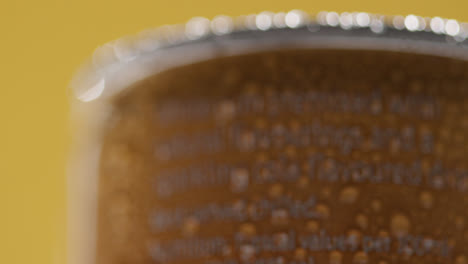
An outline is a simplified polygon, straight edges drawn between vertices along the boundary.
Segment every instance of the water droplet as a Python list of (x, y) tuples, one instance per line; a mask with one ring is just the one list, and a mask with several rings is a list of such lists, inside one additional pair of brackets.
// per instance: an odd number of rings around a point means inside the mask
[(436, 142), (434, 145), (434, 150), (435, 154), (436, 154), (440, 156), (444, 154), (445, 150), (444, 144), (440, 143), (441, 142)]
[(305, 259), (307, 255), (307, 251), (305, 249), (301, 248), (297, 248), (295, 251), (294, 255), (297, 260), (305, 260)]
[(341, 255), (343, 254), (338, 251), (331, 251), (329, 257), (329, 264), (341, 264), (342, 262), (343, 256)]
[(297, 152), (295, 147), (293, 146), (288, 146), (285, 151), (286, 155), (290, 158), (294, 158), (296, 156)]
[(405, 261), (406, 260), (408, 260), (410, 256), (411, 257), (413, 255), (414, 251), (410, 246), (407, 246), (402, 249)]
[(380, 100), (373, 100), (371, 104), (371, 113), (375, 115), (380, 114), (382, 110), (382, 102), (381, 104)]
[(426, 209), (430, 209), (433, 205), (433, 197), (431, 193), (427, 191), (423, 191), (420, 195), (420, 202), (422, 207)]
[(371, 158), (373, 162), (378, 163), (382, 161), (382, 155), (379, 153), (376, 153), (372, 154)]
[(250, 261), (254, 259), (256, 253), (256, 249), (254, 246), (250, 245), (244, 245), (240, 246), (240, 259), (245, 262)]
[(270, 188), (269, 193), (270, 197), (275, 198), (276, 198), (282, 195), (283, 193), (283, 185), (279, 184), (273, 184)]
[(371, 207), (373, 211), (378, 212), (381, 210), (382, 206), (382, 202), (379, 200), (373, 200), (371, 203)]
[(378, 216), (376, 220), (377, 224), (377, 225), (382, 226), (385, 222), (385, 220), (383, 216)]
[(289, 237), (287, 233), (278, 233), (276, 234), (275, 234), (273, 239), (276, 246), (282, 249), (284, 249), (288, 247)]
[(311, 168), (311, 166), (309, 162), (303, 162), (301, 167), (304, 172), (310, 172)]
[(216, 112), (215, 111), (216, 119), (217, 119), (221, 121), (229, 120), (233, 118), (235, 115), (236, 110), (236, 106), (234, 102), (230, 101), (224, 101), (220, 103)]
[(324, 171), (328, 172), (332, 172), (336, 167), (335, 162), (331, 159), (326, 159), (323, 163), (323, 167)]
[(368, 219), (366, 215), (362, 214), (359, 214), (357, 215), (355, 220), (357, 225), (362, 229), (366, 229), (368, 225)]
[(313, 233), (318, 232), (320, 226), (318, 222), (314, 220), (310, 220), (312, 221), (308, 221), (306, 225), (306, 230)]
[(256, 205), (255, 204), (251, 204), (247, 206), (247, 212), (249, 216), (249, 217), (254, 218), (256, 218), (258, 213), (259, 213), (259, 211)]
[(390, 223), (390, 227), (393, 235), (400, 237), (407, 235), (409, 231), (410, 227), (410, 222), (407, 216), (404, 215), (400, 213), (398, 213), (394, 215), (393, 216)]
[(232, 206), (234, 211), (238, 213), (245, 209), (245, 202), (242, 200), (238, 200), (234, 201)]
[(128, 196), (123, 194), (120, 194), (115, 196), (113, 200), (111, 202), (109, 208), (109, 214), (110, 218), (123, 215), (128, 215), (132, 206)]
[(362, 236), (361, 232), (355, 229), (353, 229), (347, 232), (347, 243), (353, 247), (353, 248), (357, 248), (359, 245), (361, 240), (361, 236)]
[(351, 204), (355, 202), (358, 199), (359, 193), (358, 189), (354, 187), (345, 187), (340, 193), (340, 194), (339, 198), (340, 202), (347, 204)]
[(378, 233), (378, 236), (384, 238), (389, 237), (389, 235), (388, 231), (384, 230), (380, 230)]
[(115, 196), (109, 204), (107, 217), (110, 224), (110, 229), (111, 229), (115, 239), (119, 243), (125, 243), (126, 239), (128, 239), (128, 236), (132, 230), (132, 217), (131, 219), (132, 211), (132, 204), (127, 195), (120, 194)]
[(298, 188), (303, 189), (307, 187), (309, 183), (309, 178), (305, 176), (301, 176), (298, 180), (297, 184)]
[(264, 163), (264, 162), (268, 161), (268, 155), (265, 153), (259, 153), (256, 157), (256, 162), (260, 163)]
[(422, 91), (422, 90), (424, 86), (422, 81), (418, 80), (412, 80), (411, 82), (410, 80), (409, 87), (412, 92), (413, 92), (417, 93), (421, 91)]
[(131, 166), (131, 165), (134, 154), (132, 153), (131, 152), (128, 146), (124, 144), (114, 144), (110, 146), (109, 146), (106, 152), (105, 153), (106, 157), (104, 160), (107, 166), (112, 169), (116, 169), (126, 171), (133, 166)]
[(235, 169), (231, 172), (231, 190), (234, 192), (242, 192), (246, 190), (249, 184), (249, 173), (247, 169), (239, 168)]
[(426, 237), (425, 239), (424, 237), (423, 244), (423, 245), (426, 250), (430, 250), (433, 246), (434, 244), (434, 240), (428, 237)]
[(285, 264), (285, 259), (282, 257), (277, 257), (272, 264)]
[(271, 212), (271, 220), (272, 224), (277, 225), (285, 225), (288, 223), (289, 219), (289, 214), (287, 210), (283, 209), (277, 209)]
[(425, 174), (431, 173), (430, 172), (431, 168), (431, 164), (430, 161), (426, 160), (422, 160), (421, 163), (421, 171)]
[(331, 189), (328, 187), (324, 187), (321, 192), (321, 197), (324, 199), (328, 199), (331, 195)]
[(449, 248), (454, 248), (456, 245), (456, 240), (454, 238), (450, 238), (448, 241), (448, 243), (447, 243)]
[(398, 154), (400, 151), (401, 147), (401, 143), (400, 139), (396, 138), (393, 138), (390, 142), (390, 152), (393, 154)]
[(249, 151), (253, 149), (255, 145), (255, 137), (254, 133), (250, 131), (245, 131), (247, 132), (242, 133), (240, 137), (239, 145), (239, 149), (243, 151)]
[(458, 256), (457, 256), (455, 260), (455, 264), (468, 264), (468, 260), (464, 255), (460, 255)]
[(256, 234), (256, 229), (255, 225), (254, 225), (250, 223), (244, 223), (246, 224), (242, 224), (239, 229), (240, 233), (244, 236), (252, 236)]
[(232, 256), (233, 251), (232, 250), (231, 246), (227, 245), (225, 245), (222, 249), (222, 254), (224, 257), (228, 257)]
[(357, 252), (353, 257), (353, 263), (356, 264), (367, 264), (368, 262), (368, 255), (364, 252)]
[(318, 204), (316, 207), (316, 211), (322, 219), (327, 219), (330, 215), (330, 211), (329, 207), (323, 204)]
[(262, 181), (267, 182), (272, 178), (273, 174), (272, 174), (270, 169), (266, 168), (261, 168), (259, 175), (259, 177)]
[(455, 227), (459, 230), (463, 230), (465, 225), (465, 219), (463, 217), (459, 216), (458, 215), (455, 219)]
[(194, 217), (189, 217), (184, 221), (183, 228), (183, 233), (186, 235), (193, 235), (198, 232), (200, 225), (198, 219)]

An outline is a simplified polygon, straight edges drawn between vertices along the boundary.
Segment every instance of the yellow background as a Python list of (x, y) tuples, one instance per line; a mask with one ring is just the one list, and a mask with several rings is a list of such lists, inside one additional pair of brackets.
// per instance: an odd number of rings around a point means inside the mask
[(407, 14), (414, 13), (426, 16), (442, 16), (468, 21), (468, 0), (444, 0), (413, 1), (407, 0), (322, 1), (300, 0), (243, 0), (231, 1), (209, 0), (133, 0), (129, 1), (109, 0), (0, 0), (0, 263), (11, 264), (23, 263), (46, 264), (65, 263), (65, 200), (67, 149), (69, 141), (68, 117), (69, 113), (67, 85), (78, 65), (90, 55), (96, 46), (124, 35), (135, 33), (143, 29), (167, 23), (180, 23), (196, 15), (211, 17), (217, 14), (238, 15), (266, 10), (279, 11), (300, 8), (312, 13), (322, 10), (351, 11), (364, 11), (388, 14)]

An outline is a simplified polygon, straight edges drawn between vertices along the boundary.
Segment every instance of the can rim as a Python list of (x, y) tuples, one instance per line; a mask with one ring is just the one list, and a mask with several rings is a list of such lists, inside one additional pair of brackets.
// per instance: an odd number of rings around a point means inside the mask
[(98, 47), (92, 56), (76, 73), (70, 85), (75, 98), (83, 102), (93, 101), (99, 98), (106, 98), (119, 92), (130, 84), (147, 76), (172, 67), (219, 56), (226, 56), (247, 53), (253, 51), (291, 47), (304, 48), (361, 49), (409, 52), (468, 60), (468, 23), (461, 23), (456, 20), (437, 17), (423, 17), (414, 15), (400, 16), (389, 16), (359, 12), (348, 13), (322, 12), (312, 15), (300, 10), (293, 10), (286, 13), (263, 12), (256, 14), (235, 17), (217, 16), (210, 20), (202, 17), (194, 17), (185, 24), (169, 25), (147, 30), (135, 35), (121, 38)]

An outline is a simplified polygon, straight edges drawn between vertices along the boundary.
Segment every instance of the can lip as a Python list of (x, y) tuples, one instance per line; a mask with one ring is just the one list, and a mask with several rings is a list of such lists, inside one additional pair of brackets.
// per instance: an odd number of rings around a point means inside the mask
[(78, 70), (71, 83), (74, 96), (80, 101), (87, 102), (102, 98), (106, 98), (120, 91), (130, 84), (147, 76), (172, 67), (219, 56), (227, 56), (262, 50), (292, 47), (298, 48), (357, 49), (382, 50), (417, 53), (468, 60), (468, 23), (461, 23), (453, 19), (446, 19), (439, 17), (424, 17), (412, 15), (404, 16), (389, 16), (359, 12), (350, 13), (322, 12), (312, 16), (301, 10), (293, 10), (287, 13), (262, 12), (258, 14), (236, 17), (218, 16), (210, 20), (200, 17), (195, 17), (183, 25), (171, 25), (143, 31), (137, 35), (121, 38), (98, 47), (91, 58)]

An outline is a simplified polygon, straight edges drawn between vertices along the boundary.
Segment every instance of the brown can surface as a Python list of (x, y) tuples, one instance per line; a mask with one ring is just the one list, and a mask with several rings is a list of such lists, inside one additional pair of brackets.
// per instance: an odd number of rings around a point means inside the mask
[(99, 129), (99, 151), (97, 162), (95, 245), (93, 257), (96, 264), (163, 264), (313, 264), (468, 263), (468, 62), (462, 58), (398, 51), (372, 49), (290, 48), (260, 50), (228, 56), (219, 56), (165, 69), (131, 84), (105, 103), (111, 106)]
[(454, 258), (461, 259), (467, 254), (468, 156), (468, 64), (458, 60), (391, 52), (290, 50), (221, 58), (169, 70), (137, 83), (116, 100), (114, 117), (105, 131), (99, 179), (98, 263), (421, 263), (446, 263)]

